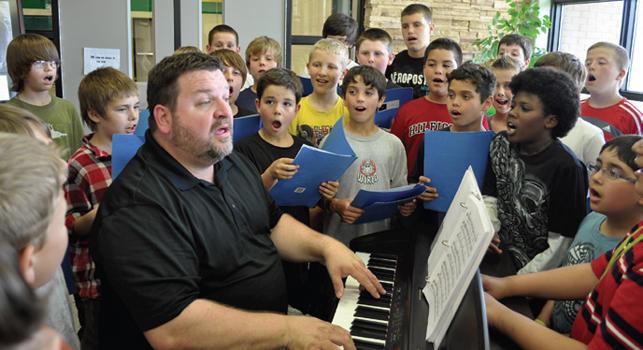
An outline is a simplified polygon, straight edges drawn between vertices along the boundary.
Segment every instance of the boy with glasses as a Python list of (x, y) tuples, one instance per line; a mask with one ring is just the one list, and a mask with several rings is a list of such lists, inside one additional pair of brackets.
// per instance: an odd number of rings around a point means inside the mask
[(6, 56), (8, 71), (12, 81), (12, 90), (16, 91), (17, 95), (7, 103), (31, 112), (47, 124), (51, 132), (52, 139), (60, 148), (62, 158), (67, 160), (73, 151), (80, 147), (83, 134), (83, 129), (77, 112), (71, 102), (51, 95), (50, 92), (55, 82), (59, 65), (59, 56), (55, 45), (47, 38), (41, 35), (29, 33), (18, 36), (8, 44)]

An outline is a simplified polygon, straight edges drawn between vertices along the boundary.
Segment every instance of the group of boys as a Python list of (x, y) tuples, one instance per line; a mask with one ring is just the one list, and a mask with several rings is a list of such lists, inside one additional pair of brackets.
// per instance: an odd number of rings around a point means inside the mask
[[(228, 307), (284, 313), (286, 303), (309, 315), (318, 315), (323, 278), (341, 296), (341, 277), (354, 274), (376, 298), (384, 289), (345, 246), (354, 238), (393, 227), (391, 219), (355, 225), (364, 210), (351, 206), (352, 199), (360, 189), (383, 190), (421, 181), (427, 188), (418, 198), (399, 207), (400, 214), (411, 221), (417, 202), (434, 200), (440, 193), (423, 174), (424, 131), (475, 132), (490, 129), (497, 132), (491, 144), (483, 192), (496, 232), (489, 254), (510, 254), (519, 275), (502, 279), (484, 277), (489, 321), (526, 348), (542, 347), (542, 335), (552, 347), (575, 340), (596, 344), (640, 345), (642, 303), (636, 302), (643, 258), (637, 228), (626, 234), (643, 217), (643, 191), (635, 176), (643, 150), (640, 136), (641, 113), (617, 93), (628, 66), (627, 53), (618, 45), (598, 43), (589, 48), (585, 65), (570, 54), (550, 53), (529, 67), (532, 46), (524, 37), (512, 33), (501, 40), (497, 59), (487, 67), (463, 61), (459, 44), (445, 37), (430, 41), (433, 26), (430, 8), (414, 3), (401, 11), (402, 33), (407, 49), (393, 57), (391, 36), (374, 27), (357, 36), (356, 24), (344, 15), (332, 15), (324, 27), (324, 38), (312, 47), (306, 68), (314, 90), (304, 98), (299, 77), (281, 66), (281, 48), (274, 39), (259, 36), (247, 46), (245, 61), (239, 54), (239, 35), (228, 25), (218, 25), (209, 33), (208, 54), (177, 54), (163, 60), (150, 74), (148, 88), (150, 123), (145, 145), (111, 188), (112, 135), (133, 133), (138, 122), (139, 100), (135, 82), (116, 69), (100, 68), (84, 77), (78, 90), (82, 119), (93, 132), (83, 138), (79, 119), (72, 105), (49, 94), (60, 60), (49, 39), (33, 34), (20, 35), (8, 47), (7, 62), (17, 96), (8, 103), (30, 112), (0, 105), (0, 130), (57, 144), (69, 166), (63, 171), (52, 150), (24, 137), (0, 135), (9, 155), (38, 152), (42, 162), (20, 162), (10, 157), (0, 157), (0, 179), (22, 178), (16, 174), (39, 175), (42, 186), (0, 181), (0, 191), (10, 188), (17, 197), (1, 198), (18, 212), (0, 212), (9, 219), (22, 214), (22, 220), (2, 232), (17, 253), (20, 275), (34, 288), (51, 281), (62, 257), (69, 233), (83, 348), (134, 346), (174, 348), (182, 344), (197, 345), (275, 346), (342, 345), (347, 349), (354, 347), (347, 333), (318, 320), (245, 312)], [(265, 194), (276, 182), (294, 177), (300, 167), (292, 162), (302, 145), (322, 147), (333, 128), (341, 128), (358, 159), (342, 176), (319, 184), (321, 199), (316, 207), (279, 207)], [(581, 302), (548, 302), (534, 323), (530, 323), (492, 299), (524, 294), (553, 299), (581, 299), (591, 292), (580, 313)], [(400, 108), (389, 133), (376, 126), (373, 118), (384, 102), (387, 88), (413, 86), (415, 99)], [(262, 121), (261, 130), (231, 146), (232, 117), (258, 113)], [(42, 338), (75, 348), (77, 340), (61, 327), (64, 341), (51, 335)], [(229, 331), (249, 322), (257, 322), (253, 332)], [(357, 66), (350, 68), (349, 49), (355, 42)], [(24, 215), (39, 198), (38, 218)], [(569, 339), (543, 328), (540, 323), (573, 336)], [(591, 97), (579, 104), (583, 84)], [(601, 126), (602, 131), (585, 122), (578, 114)], [(217, 226), (216, 238), (203, 235)], [(60, 298), (52, 303), (68, 307), (67, 300)], [(249, 285), (262, 286), (261, 298)], [(324, 237), (305, 225), (324, 229)], [(587, 191), (592, 212), (586, 216)], [(214, 317), (224, 322), (211, 328)], [(304, 262), (324, 262), (325, 267)], [(492, 105), (496, 114), (486, 116)]]

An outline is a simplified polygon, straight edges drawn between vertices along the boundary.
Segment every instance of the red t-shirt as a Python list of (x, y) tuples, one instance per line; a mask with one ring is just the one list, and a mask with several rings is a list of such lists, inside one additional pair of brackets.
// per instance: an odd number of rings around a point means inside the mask
[[(584, 343), (591, 349), (611, 349), (616, 348), (639, 349), (643, 348), (643, 242), (640, 242), (622, 256), (613, 266), (611, 271), (599, 282), (588, 296), (584, 304), (578, 313), (572, 328), (571, 337)], [(612, 250), (595, 259), (591, 264), (593, 271), (598, 278), (602, 276), (612, 255)], [(634, 239), (643, 234), (643, 220), (628, 235)]]
[(581, 101), (581, 116), (586, 120), (602, 129), (604, 133), (606, 142), (618, 136), (627, 134), (642, 135), (643, 114), (628, 100), (623, 97), (617, 104), (603, 108), (595, 108), (589, 105), (589, 99)]

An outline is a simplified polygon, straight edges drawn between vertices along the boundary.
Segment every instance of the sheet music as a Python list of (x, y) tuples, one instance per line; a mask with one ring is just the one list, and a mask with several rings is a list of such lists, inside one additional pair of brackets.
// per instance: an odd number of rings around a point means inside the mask
[(429, 305), (429, 312), (426, 339), (434, 344), (434, 348), (438, 348), (450, 324), (472, 278), (480, 263), (493, 236), (493, 228), (485, 208), (473, 171), (470, 167), (465, 173), (463, 179), (435, 240), (427, 263), (428, 267), (427, 282), (423, 291)]

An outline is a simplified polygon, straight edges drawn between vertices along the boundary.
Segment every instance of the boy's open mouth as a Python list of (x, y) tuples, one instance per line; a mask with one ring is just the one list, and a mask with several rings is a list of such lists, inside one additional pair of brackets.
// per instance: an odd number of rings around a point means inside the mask
[(54, 80), (54, 76), (52, 75), (48, 75), (47, 77), (46, 75), (44, 79), (50, 82), (52, 82)]
[(359, 112), (361, 112), (366, 111), (366, 107), (361, 106), (357, 106), (356, 108), (355, 106), (355, 110)]
[(498, 105), (502, 105), (503, 106), (508, 104), (509, 102), (509, 100), (507, 99), (500, 99), (496, 98), (495, 101)]
[(408, 37), (407, 40), (408, 41), (410, 42), (418, 40), (417, 39), (417, 37)]
[(452, 110), (449, 112), (452, 116), (456, 117), (460, 116), (462, 113), (456, 110)]
[(273, 127), (273, 128), (277, 129), (281, 128), (282, 124), (280, 121), (276, 120), (271, 123), (271, 124)]
[(438, 78), (434, 78), (432, 81), (432, 82), (437, 83), (444, 83), (445, 81), (444, 79)]
[(596, 77), (594, 75), (590, 74), (589, 74), (587, 78), (587, 81), (595, 81), (596, 79)]
[(514, 130), (518, 128), (517, 127), (513, 122), (509, 121), (507, 121), (507, 128), (510, 129)]
[(589, 190), (590, 194), (590, 198), (597, 198), (597, 199), (601, 197), (601, 195), (595, 190), (590, 188)]
[(233, 90), (234, 90), (232, 86), (230, 86), (229, 89), (229, 94), (232, 95), (233, 94)]

